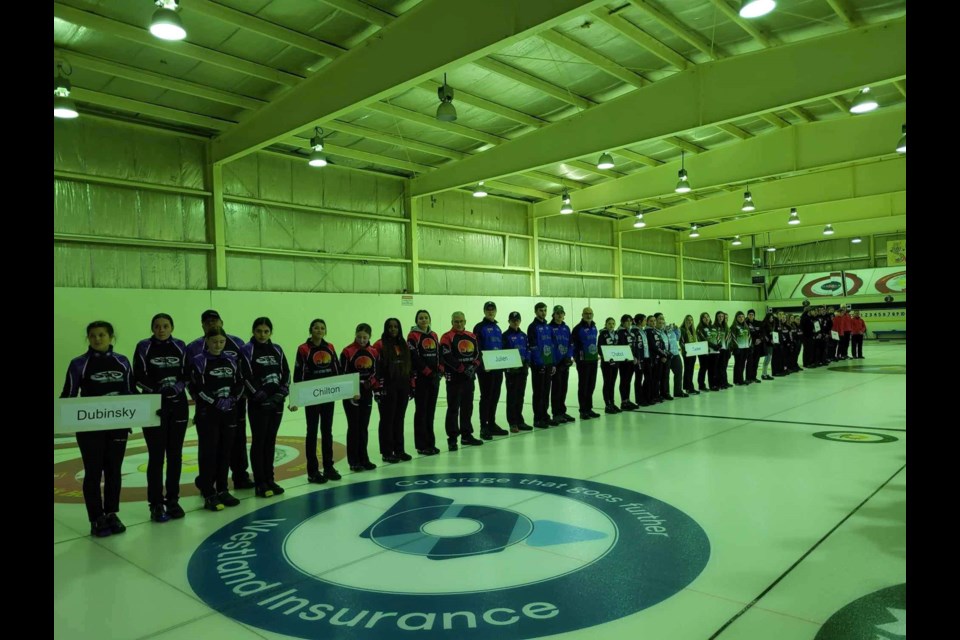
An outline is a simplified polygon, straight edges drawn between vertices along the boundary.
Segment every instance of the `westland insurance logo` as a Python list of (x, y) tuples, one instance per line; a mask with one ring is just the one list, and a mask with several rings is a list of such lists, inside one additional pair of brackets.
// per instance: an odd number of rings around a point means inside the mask
[(682, 511), (649, 496), (610, 485), (561, 477), (501, 473), (471, 474), (456, 473), (395, 478), (341, 486), (277, 502), (240, 518), (210, 536), (194, 553), (187, 568), (190, 586), (210, 606), (228, 616), (258, 628), (302, 638), (371, 639), (375, 638), (530, 639), (590, 627), (639, 612), (676, 594), (697, 578), (709, 559), (710, 545), (704, 530)]

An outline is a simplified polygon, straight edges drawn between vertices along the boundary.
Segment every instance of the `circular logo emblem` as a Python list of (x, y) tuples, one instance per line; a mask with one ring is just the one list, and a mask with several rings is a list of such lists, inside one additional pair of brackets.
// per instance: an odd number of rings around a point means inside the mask
[(906, 271), (901, 271), (889, 274), (877, 280), (874, 284), (878, 292), (887, 294), (890, 293), (901, 293), (906, 291)]
[(453, 473), (395, 478), (331, 488), (275, 503), (241, 517), (214, 533), (194, 552), (187, 571), (191, 587), (211, 607), (248, 625), (301, 638), (332, 637), (347, 639), (398, 637), (412, 630), (418, 638), (518, 640), (561, 633), (605, 623), (653, 606), (681, 591), (701, 573), (711, 552), (705, 531), (685, 513), (650, 496), (609, 485), (561, 477), (502, 473), (472, 474)]
[(874, 640), (892, 640), (906, 638), (906, 584), (901, 584), (877, 591), (853, 601), (835, 613), (825, 622), (816, 636), (814, 640), (849, 640), (853, 639)]
[(363, 370), (372, 368), (373, 364), (373, 360), (368, 356), (360, 356), (354, 361), (354, 365), (357, 370)]
[(460, 340), (457, 347), (459, 352), (463, 354), (470, 354), (475, 352), (475, 347), (473, 343), (467, 340)]
[[(121, 502), (134, 502), (146, 500), (148, 450), (146, 446), (131, 447), (128, 443), (121, 469)], [(59, 462), (54, 464), (54, 503), (83, 503), (82, 485), (84, 477), (83, 463), (77, 449), (77, 457)], [(276, 446), (274, 459), (276, 479), (281, 480), (306, 474), (304, 439), (279, 436), (276, 440)], [(181, 497), (199, 496), (199, 492), (193, 482), (198, 472), (198, 447), (196, 439), (185, 441), (183, 448), (180, 493)], [(345, 457), (345, 448), (340, 443), (334, 443), (334, 457), (336, 461)]]
[(328, 364), (333, 360), (329, 352), (323, 350), (319, 350), (314, 353), (313, 358), (313, 362), (318, 365)]
[(824, 431), (811, 434), (815, 437), (822, 439), (841, 442), (860, 443), (885, 443), (894, 442), (899, 439), (890, 435), (873, 433), (844, 431)]
[(436, 343), (433, 339), (429, 337), (424, 337), (420, 343), (422, 348), (426, 351), (431, 351), (436, 349)]
[(863, 286), (863, 282), (861, 278), (852, 272), (833, 272), (828, 275), (820, 277), (812, 280), (803, 285), (802, 290), (804, 297), (821, 297), (844, 296), (844, 283), (846, 286), (846, 295), (854, 295)]

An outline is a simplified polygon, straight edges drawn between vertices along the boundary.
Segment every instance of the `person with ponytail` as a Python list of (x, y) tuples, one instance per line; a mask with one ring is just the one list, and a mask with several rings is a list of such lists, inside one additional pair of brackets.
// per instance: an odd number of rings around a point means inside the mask
[(741, 311), (737, 311), (734, 322), (731, 328), (731, 341), (730, 345), (733, 352), (734, 361), (733, 384), (737, 386), (743, 386), (747, 384), (745, 378), (745, 373), (747, 361), (751, 352), (751, 336), (749, 328), (746, 323), (745, 314)]
[(404, 424), (406, 410), (410, 399), (414, 394), (415, 381), (410, 348), (403, 336), (399, 319), (389, 317), (385, 322), (381, 339), (376, 342), (373, 348), (378, 353), (377, 371), (379, 391), (378, 406), (380, 415), (379, 432), (379, 440), (381, 455), (384, 462), (394, 463), (412, 460), (412, 456), (405, 451)]
[(694, 368), (697, 358), (695, 355), (687, 355), (686, 350), (686, 345), (698, 341), (692, 315), (686, 315), (680, 328), (680, 342), (683, 359), (683, 389), (687, 394), (694, 395), (701, 393), (694, 388), (693, 379)]
[[(336, 481), (342, 477), (334, 467), (332, 430), (335, 402), (326, 402), (305, 407), (306, 429), (305, 445), (307, 462), (307, 477), (309, 483), (324, 484), (329, 480)], [(302, 382), (340, 375), (340, 367), (335, 346), (326, 340), (327, 326), (324, 320), (318, 318), (311, 322), (309, 328), (309, 338), (297, 348), (293, 376), (294, 383)], [(317, 455), (318, 426), (321, 440), (322, 473)], [(291, 405), (287, 407), (292, 411), (298, 411), (296, 406)]]
[(376, 364), (379, 356), (369, 343), (372, 330), (369, 324), (361, 323), (356, 326), (354, 342), (344, 348), (340, 355), (340, 369), (343, 374), (358, 373), (360, 382), (358, 393), (351, 399), (342, 400), (348, 424), (347, 433), (347, 458), (351, 471), (358, 472), (376, 469), (376, 465), (370, 461), (368, 453), (368, 428), (371, 412), (374, 392), (377, 388)]

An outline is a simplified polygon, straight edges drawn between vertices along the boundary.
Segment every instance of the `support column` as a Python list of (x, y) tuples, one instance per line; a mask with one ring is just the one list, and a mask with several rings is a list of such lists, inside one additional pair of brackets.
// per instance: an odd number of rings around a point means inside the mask
[(422, 198), (410, 198), (410, 181), (405, 179), (403, 194), (403, 208), (408, 217), (410, 222), (405, 239), (405, 255), (410, 261), (407, 265), (407, 291), (411, 294), (420, 293), (419, 272), (419, 232), (418, 223), (420, 211), (422, 204)]
[(677, 294), (679, 300), (684, 300), (684, 281), (683, 258), (683, 243), (678, 241), (676, 244), (677, 246), (677, 263), (678, 283), (677, 281), (678, 290)]
[(213, 244), (214, 248), (208, 259), (208, 286), (212, 289), (227, 289), (227, 275), (225, 225), (223, 191), (222, 164), (215, 164), (210, 161), (211, 155), (211, 145), (207, 142), (206, 149), (205, 178), (205, 188), (209, 190), (211, 194), (205, 203), (207, 235), (208, 241)]
[(528, 210), (528, 233), (531, 237), (531, 248), (530, 252), (531, 262), (530, 266), (532, 277), (531, 296), (540, 296), (540, 278), (539, 255), (539, 241), (538, 220), (533, 217), (533, 207), (527, 204)]
[(624, 298), (623, 262), (622, 241), (623, 233), (617, 230), (617, 221), (612, 221), (613, 232), (616, 236), (617, 240), (615, 255), (615, 274), (616, 276), (614, 297), (620, 299)]
[(723, 249), (724, 261), (724, 270), (725, 296), (726, 300), (732, 300), (731, 270), (730, 259), (730, 251), (729, 246), (725, 245)]

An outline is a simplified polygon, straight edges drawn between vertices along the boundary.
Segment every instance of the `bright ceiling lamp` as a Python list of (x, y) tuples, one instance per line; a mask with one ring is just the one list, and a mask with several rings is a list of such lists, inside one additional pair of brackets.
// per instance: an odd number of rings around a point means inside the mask
[(316, 167), (322, 167), (327, 166), (328, 163), (326, 158), (322, 153), (324, 146), (323, 144), (322, 129), (318, 128), (315, 131), (315, 136), (310, 141), (311, 152), (308, 161), (309, 166)]
[(691, 238), (696, 238), (700, 236), (697, 225), (695, 223), (691, 225), (691, 228), (689, 234), (690, 239)]
[(687, 193), (691, 191), (691, 188), (689, 184), (687, 173), (684, 167), (684, 153), (682, 149), (681, 154), (681, 169), (678, 173), (678, 182), (675, 188), (675, 193)]
[(483, 188), (483, 181), (480, 181), (475, 189), (473, 193), (473, 197), (478, 198), (482, 198), (488, 195), (487, 191)]
[(77, 118), (79, 114), (72, 99), (69, 98), (71, 88), (71, 84), (67, 78), (63, 76), (63, 71), (62, 64), (58, 64), (58, 74), (55, 79), (54, 88), (54, 116), (63, 119), (72, 119)]
[(864, 87), (851, 104), (849, 108), (849, 111), (854, 114), (860, 114), (870, 112), (878, 107), (878, 102), (870, 94), (870, 87)]
[(747, 18), (756, 18), (770, 13), (776, 6), (775, 0), (742, 0), (739, 12), (740, 17)]
[(565, 189), (562, 194), (562, 207), (561, 205), (560, 213), (565, 215), (574, 213), (574, 211), (568, 191)]
[(755, 205), (753, 201), (751, 192), (749, 190), (744, 193), (744, 200), (740, 211), (747, 212), (751, 212), (755, 210)]
[(454, 94), (454, 90), (446, 83), (446, 74), (444, 74), (444, 81), (441, 87), (437, 88), (438, 97), (442, 103), (437, 107), (436, 119), (445, 122), (453, 122), (457, 120), (457, 113), (453, 104)]
[(634, 223), (634, 228), (642, 228), (646, 226), (646, 224), (643, 219), (643, 214), (639, 212), (636, 216), (636, 220)]
[(186, 32), (177, 13), (179, 3), (178, 0), (156, 0), (155, 4), (159, 8), (153, 15), (149, 29), (152, 34), (157, 37), (164, 40), (173, 41), (183, 40), (186, 36)]
[(835, 233), (832, 224), (826, 224), (826, 225), (823, 231), (823, 235), (832, 235)]
[(896, 152), (902, 154), (906, 154), (906, 126), (904, 123), (902, 126), (902, 135), (897, 144), (896, 148)]
[(604, 152), (600, 157), (597, 164), (597, 168), (603, 170), (612, 169), (615, 165), (612, 156), (608, 152)]
[(862, 242), (862, 238), (860, 237), (855, 237), (851, 239), (851, 243), (856, 244), (858, 244)]
[(732, 246), (740, 246), (743, 244), (741, 240), (739, 235), (736, 235), (731, 243)]
[(766, 249), (767, 252), (774, 252), (777, 250), (776, 247), (772, 246), (768, 246)]
[(798, 212), (796, 208), (791, 208), (789, 217), (788, 222), (789, 225), (799, 225), (801, 222)]

